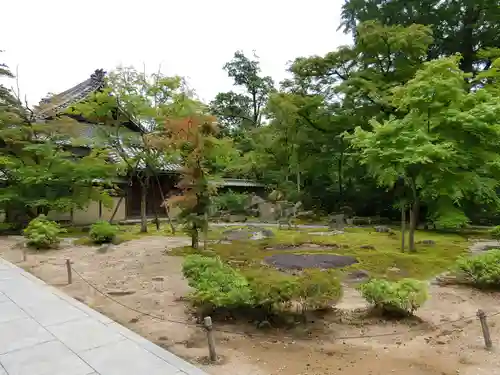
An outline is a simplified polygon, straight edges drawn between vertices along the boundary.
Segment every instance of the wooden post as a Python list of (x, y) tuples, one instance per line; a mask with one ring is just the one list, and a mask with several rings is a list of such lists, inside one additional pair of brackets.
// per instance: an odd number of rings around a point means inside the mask
[(487, 320), (485, 312), (480, 309), (477, 311), (477, 315), (480, 321), (483, 335), (486, 349), (491, 349), (492, 347), (492, 343), (488, 325), (487, 324)]
[(401, 249), (403, 253), (405, 249), (405, 235), (406, 227), (405, 229), (406, 223), (406, 207), (404, 206), (402, 206), (401, 211)]
[(72, 276), (71, 261), (70, 259), (66, 259), (66, 266), (67, 272), (68, 284), (72, 284)]
[(217, 358), (215, 347), (215, 341), (213, 335), (213, 329), (211, 317), (205, 317), (204, 320), (204, 325), (207, 332), (208, 345), (209, 349), (209, 357), (210, 361), (214, 362), (218, 359)]

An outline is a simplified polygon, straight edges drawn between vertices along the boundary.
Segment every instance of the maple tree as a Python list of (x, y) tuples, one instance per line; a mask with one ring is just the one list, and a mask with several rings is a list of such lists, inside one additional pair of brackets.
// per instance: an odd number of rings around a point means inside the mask
[(205, 248), (206, 246), (206, 233), (208, 229), (208, 215), (212, 197), (216, 192), (217, 186), (209, 180), (211, 159), (219, 142), (215, 137), (218, 131), (214, 117), (202, 114), (197, 114), (177, 119), (168, 119), (165, 125), (164, 144), (166, 148), (171, 148), (171, 152), (178, 151), (181, 157), (183, 166), (181, 173), (181, 178), (177, 186), (182, 191), (181, 195), (170, 197), (167, 203), (172, 206), (178, 206), (181, 210), (178, 219), (183, 222), (192, 239), (191, 248), (198, 248), (200, 230), (205, 231)]

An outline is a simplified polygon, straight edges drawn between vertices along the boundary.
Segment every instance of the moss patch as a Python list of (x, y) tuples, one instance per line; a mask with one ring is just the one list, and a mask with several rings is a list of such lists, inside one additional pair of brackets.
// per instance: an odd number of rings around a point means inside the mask
[[(275, 233), (275, 237), (257, 241), (235, 241), (230, 244), (223, 244), (211, 243), (207, 255), (217, 255), (240, 268), (257, 267), (267, 267), (263, 263), (264, 258), (274, 254), (286, 253), (305, 254), (331, 254), (352, 256), (358, 260), (357, 264), (341, 269), (342, 273), (347, 274), (357, 269), (368, 271), (371, 276), (380, 278), (397, 279), (408, 277), (419, 279), (427, 279), (446, 270), (454, 263), (456, 259), (467, 251), (468, 243), (464, 235), (449, 233), (441, 233), (430, 231), (417, 231), (415, 241), (430, 240), (436, 241), (434, 246), (417, 246), (416, 253), (402, 252), (400, 248), (401, 236), (399, 232), (392, 236), (385, 233), (377, 233), (371, 228), (347, 228), (344, 234), (319, 236), (309, 234), (311, 229), (297, 230), (278, 230), (274, 228), (269, 228)], [(173, 250), (173, 254), (179, 255), (200, 252), (187, 247)], [(211, 232), (211, 238), (217, 237), (224, 229)], [(318, 245), (323, 247), (317, 249), (311, 248), (310, 244)], [(366, 245), (372, 245), (375, 249), (360, 248)], [(335, 249), (324, 249), (329, 246)]]

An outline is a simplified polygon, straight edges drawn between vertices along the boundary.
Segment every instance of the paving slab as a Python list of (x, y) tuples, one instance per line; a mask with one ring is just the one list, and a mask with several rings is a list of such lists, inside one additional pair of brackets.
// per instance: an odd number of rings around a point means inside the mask
[(12, 352), (0, 355), (0, 360), (9, 375), (86, 375), (94, 371), (90, 366), (60, 342), (56, 341), (49, 342)]
[(46, 284), (27, 272), (0, 258), (0, 375), (130, 375), (135, 374), (162, 375), (207, 375), (203, 371), (108, 318), (87, 306), (73, 299), (61, 291)]
[(89, 318), (74, 321), (70, 321), (65, 323), (48, 327), (47, 330), (53, 334), (56, 338), (69, 347), (69, 348), (77, 353), (125, 340), (127, 339), (117, 331), (96, 320), (89, 317)]

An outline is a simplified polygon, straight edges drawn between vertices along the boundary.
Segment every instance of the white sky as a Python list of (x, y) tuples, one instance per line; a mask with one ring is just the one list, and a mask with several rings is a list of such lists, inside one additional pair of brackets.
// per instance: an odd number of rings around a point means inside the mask
[(350, 43), (350, 38), (337, 30), (343, 0), (254, 0), (250, 1), (208, 0), (2, 0), (2, 12), (0, 19), (1, 50), (0, 61), (8, 64), (13, 72), (18, 68), (21, 93), (33, 105), (49, 92), (61, 92), (86, 79), (95, 69), (102, 68), (108, 71), (119, 65), (132, 65), (140, 69), (145, 65), (148, 71), (156, 71), (160, 63), (165, 74), (186, 76), (191, 86), (204, 101), (211, 100), (218, 92), (230, 90), (232, 83), (221, 68), (238, 48), (249, 54), (255, 49), (260, 58), (263, 72), (278, 81), (284, 78), (286, 63), (298, 56), (321, 55), (340, 45)]

